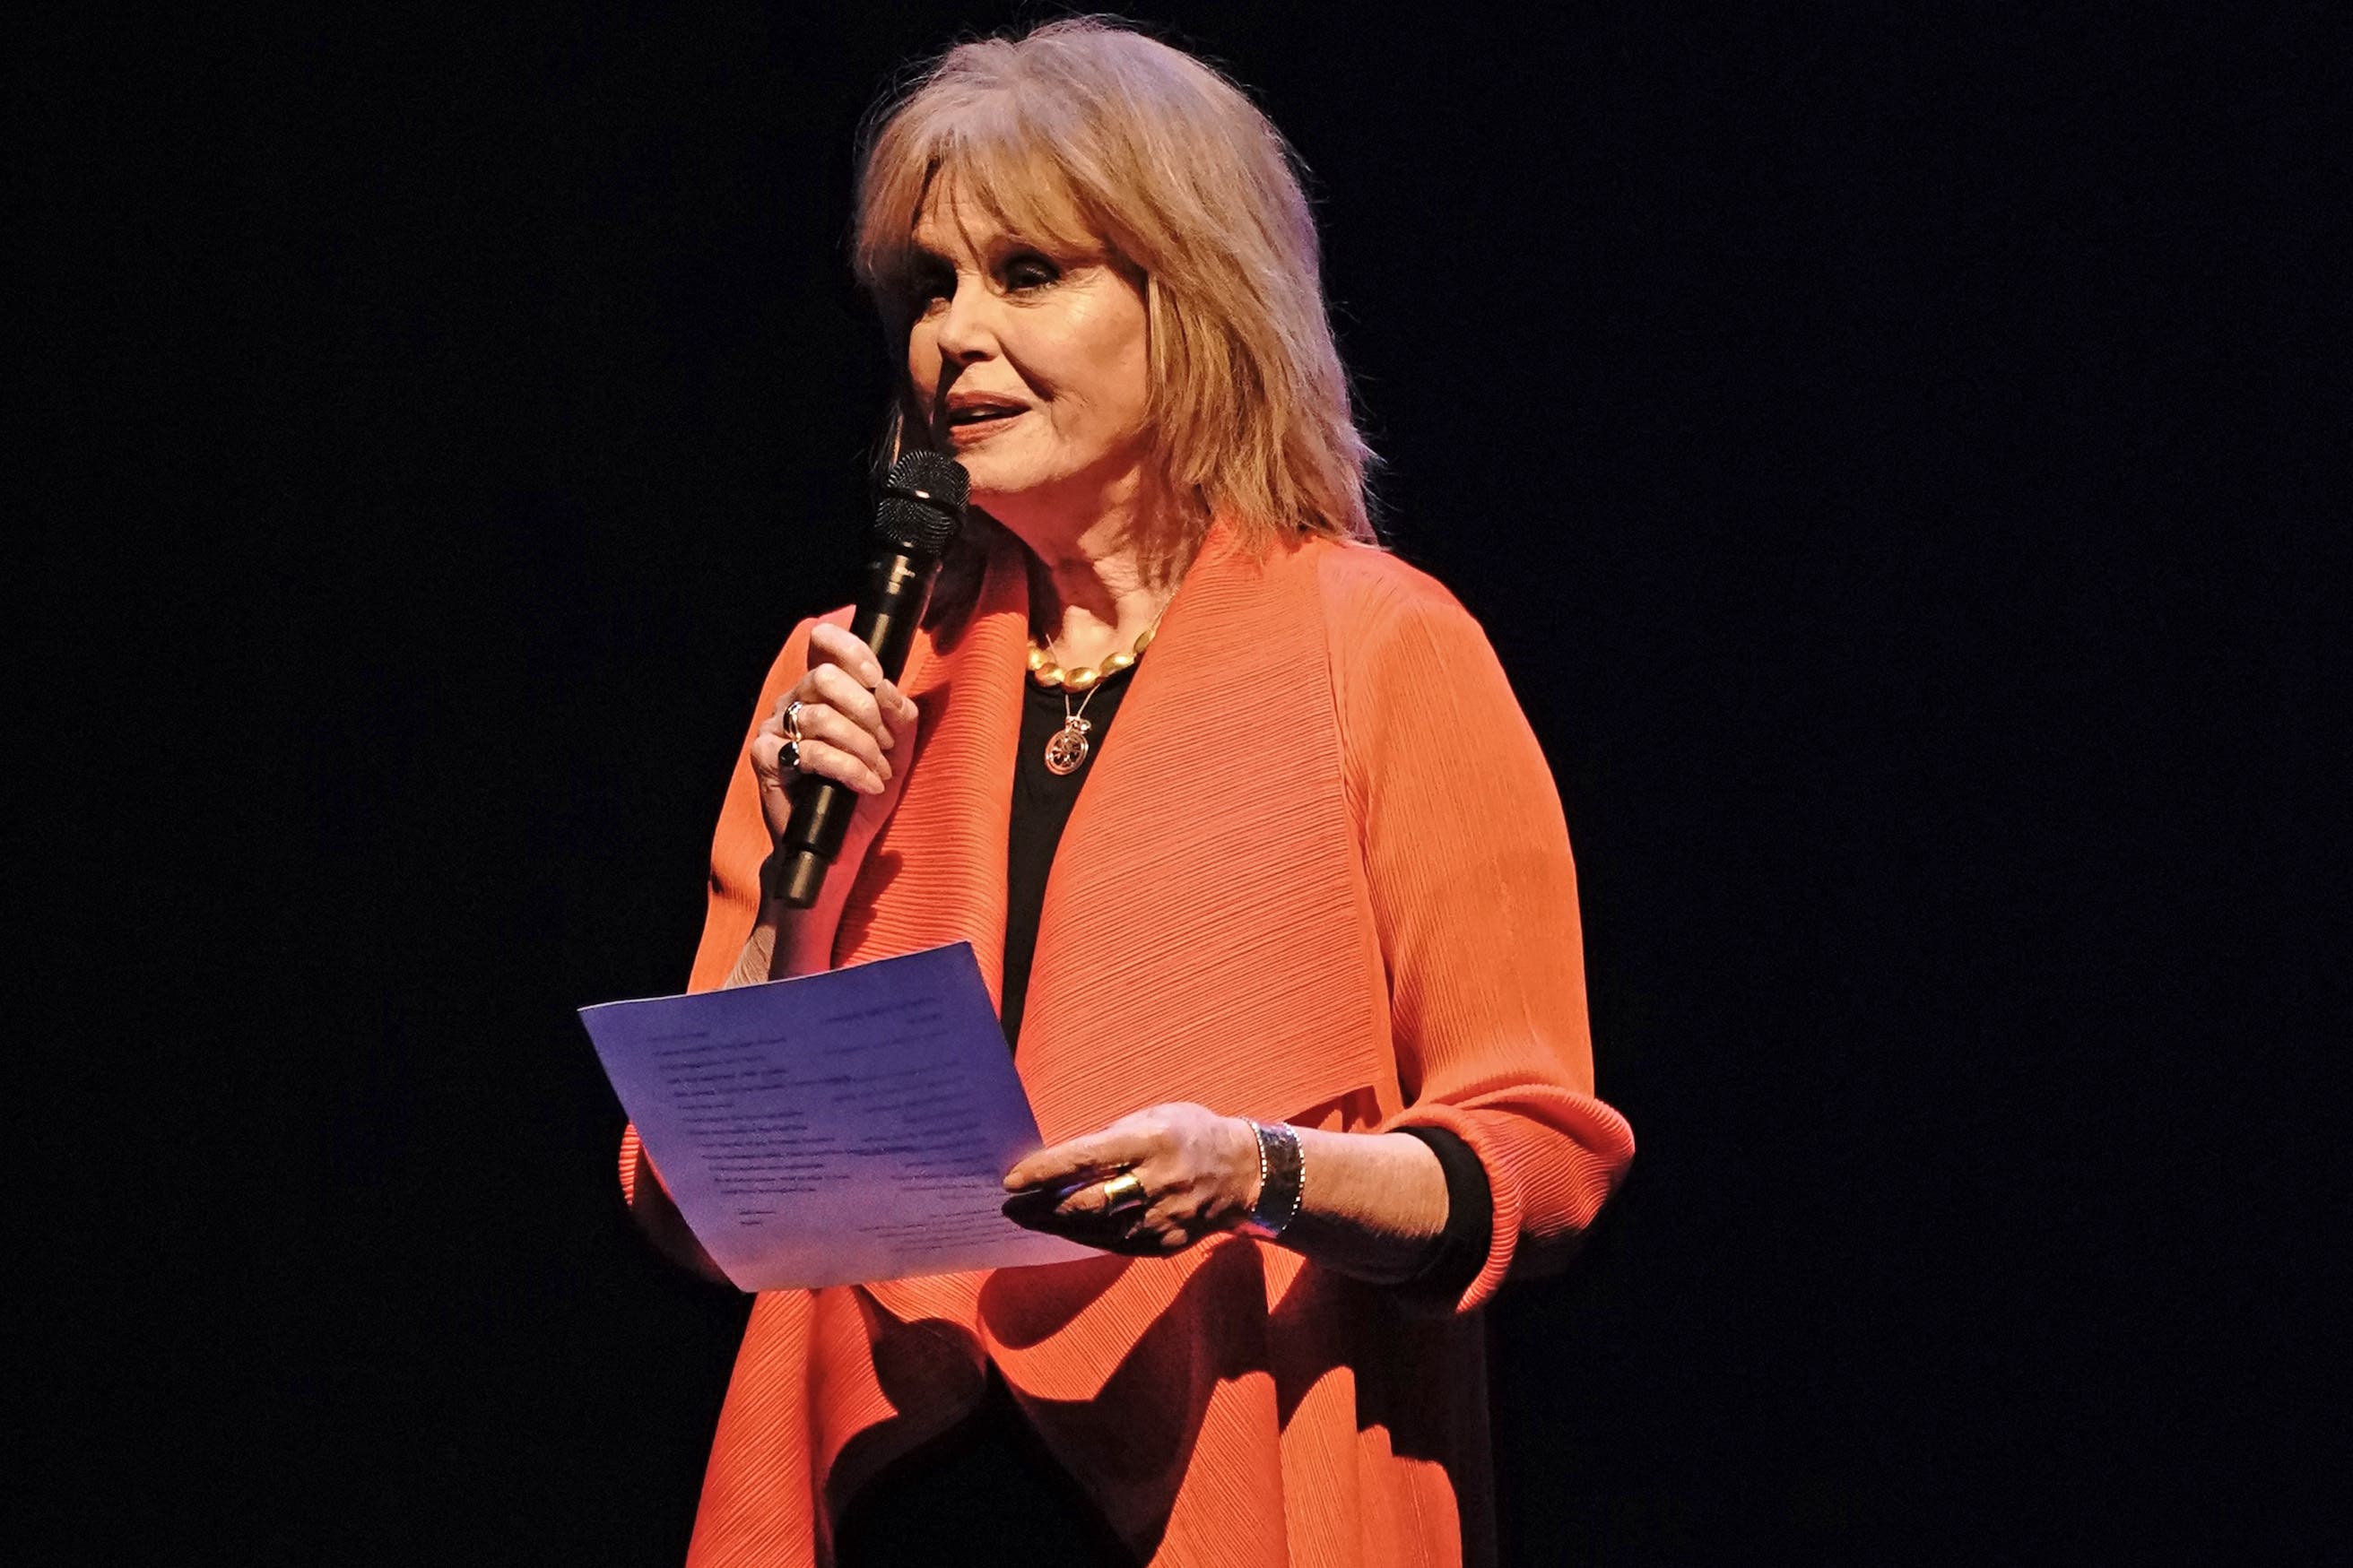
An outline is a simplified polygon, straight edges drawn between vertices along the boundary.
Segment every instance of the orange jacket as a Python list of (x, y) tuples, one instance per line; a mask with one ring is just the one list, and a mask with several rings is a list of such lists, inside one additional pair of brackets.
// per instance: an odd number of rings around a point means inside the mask
[[(1482, 1563), (1493, 1552), (1481, 1307), (1510, 1272), (1560, 1254), (1599, 1207), (1633, 1153), (1626, 1122), (1593, 1097), (1573, 864), (1547, 767), (1477, 624), (1432, 580), (1379, 551), (1315, 540), (1254, 560), (1214, 529), (1169, 610), (1061, 838), (1042, 908), (1018, 1068), (1049, 1142), (1163, 1100), (1347, 1131), (1433, 1124), (1465, 1139), (1491, 1179), (1495, 1226), (1487, 1265), (1451, 1313), (1410, 1310), (1391, 1295), (1249, 1238), (1218, 1237), (1169, 1259), (1119, 1258), (758, 1297), (715, 1435), (689, 1560), (694, 1567), (827, 1562), (831, 1520), (859, 1483), (973, 1407), (992, 1359), (1043, 1437), (1132, 1543), (1169, 1568)], [(1011, 547), (993, 557), (972, 616), (948, 643), (919, 636), (902, 683), (924, 718), (900, 803), (865, 856), (831, 949), (842, 965), (965, 939), (994, 991), (1001, 981), (1008, 831), (1028, 626), (1025, 577)], [(709, 917), (691, 985), (722, 984), (754, 923), (766, 838), (747, 761), (738, 765), (713, 843)], [(786, 642), (754, 713), (763, 717), (806, 670), (807, 623)], [(633, 1133), (623, 1144), (624, 1185), (635, 1202), (640, 1165)]]

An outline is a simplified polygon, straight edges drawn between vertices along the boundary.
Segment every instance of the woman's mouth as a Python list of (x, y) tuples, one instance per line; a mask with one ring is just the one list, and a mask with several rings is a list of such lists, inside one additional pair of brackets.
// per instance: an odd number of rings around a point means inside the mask
[(1027, 411), (1019, 406), (997, 405), (976, 405), (947, 411), (947, 425), (950, 437), (959, 444), (986, 437), (1000, 430), (1011, 420)]

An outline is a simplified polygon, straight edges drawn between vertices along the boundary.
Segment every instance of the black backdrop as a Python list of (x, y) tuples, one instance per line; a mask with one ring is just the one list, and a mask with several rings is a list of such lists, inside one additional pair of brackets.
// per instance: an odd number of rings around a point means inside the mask
[[(1555, 766), (1579, 856), (1601, 1082), (1642, 1141), (1635, 1173), (1577, 1274), (1511, 1294), (1493, 1313), (1504, 1529), (1515, 1561), (1636, 1563), (1898, 1547), (1910, 1557), (2300, 1545), (2316, 1457), (2294, 1445), (2295, 1342), (2342, 1269), (2307, 1247), (2294, 1115), (2314, 1040), (2292, 1023), (2323, 973), (2310, 897), (2343, 855), (2316, 826), (2326, 537), (2305, 416), (2342, 381), (2311, 344), (2327, 304), (2310, 228), (2329, 167), (2301, 112), (2330, 53), (2317, 6), (2185, 26), (2076, 7), (2040, 17), (1622, 7), (1394, 15), (1204, 4), (1136, 9), (1248, 83), (1312, 167), (1338, 324), (1377, 448), (1393, 543), (1449, 583), (1489, 628)], [(1013, 9), (915, 5), (809, 14), (738, 4), (108, 24), (85, 15), (11, 66), (23, 245), (60, 262), (24, 300), (17, 416), (44, 510), (18, 609), (34, 721), (65, 754), (23, 837), (61, 855), (37, 910), (103, 1008), (67, 1032), (19, 1179), (93, 1190), (107, 1215), (27, 1254), (26, 1291), (71, 1333), (50, 1370), (57, 1437), (19, 1479), (78, 1537), (246, 1545), (263, 1560), (676, 1562), (744, 1304), (665, 1269), (628, 1232), (611, 1174), (619, 1116), (570, 1010), (679, 985), (699, 927), (706, 837), (762, 672), (794, 618), (841, 600), (884, 355), (843, 265), (854, 126), (902, 64)], [(69, 678), (86, 665), (128, 677), (90, 703)]]

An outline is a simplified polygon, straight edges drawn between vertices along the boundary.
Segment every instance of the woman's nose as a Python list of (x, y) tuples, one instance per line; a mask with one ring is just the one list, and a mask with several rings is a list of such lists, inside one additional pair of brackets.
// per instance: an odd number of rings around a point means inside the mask
[(987, 357), (996, 351), (991, 308), (994, 301), (986, 285), (976, 278), (960, 278), (935, 326), (935, 342), (944, 357), (960, 364)]

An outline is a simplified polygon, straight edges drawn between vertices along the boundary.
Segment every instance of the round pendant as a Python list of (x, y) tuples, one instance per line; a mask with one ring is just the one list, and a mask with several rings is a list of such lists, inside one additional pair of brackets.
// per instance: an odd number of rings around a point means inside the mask
[(1066, 776), (1076, 771), (1086, 760), (1090, 747), (1086, 732), (1092, 727), (1084, 719), (1072, 718), (1050, 739), (1044, 752), (1044, 761), (1049, 771), (1058, 776)]

